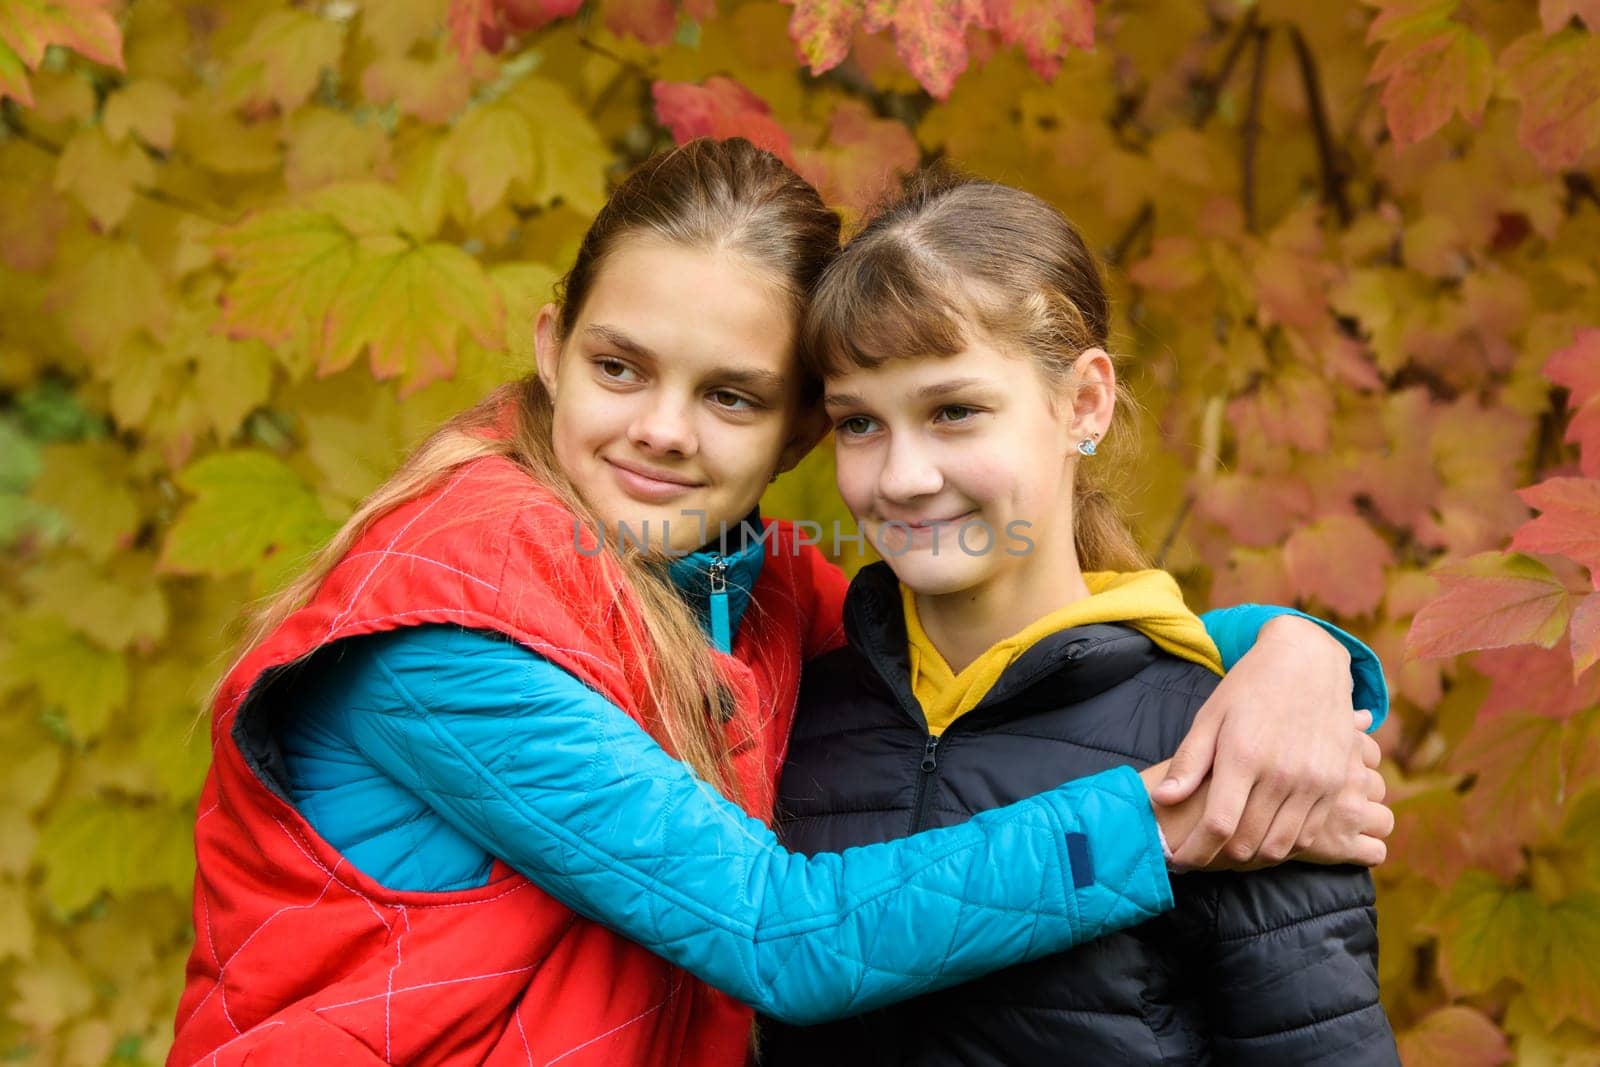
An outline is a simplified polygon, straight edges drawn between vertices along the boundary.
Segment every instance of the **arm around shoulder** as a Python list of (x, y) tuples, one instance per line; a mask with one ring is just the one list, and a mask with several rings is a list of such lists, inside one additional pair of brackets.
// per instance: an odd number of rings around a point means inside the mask
[(455, 631), (445, 673), (437, 649), (421, 658), (387, 647), (378, 663), (393, 696), (377, 714), (361, 716), (363, 751), (455, 827), (564, 903), (774, 1017), (804, 1025), (844, 1016), (957, 983), (1020, 960), (1037, 958), (1143, 920), (1171, 906), (1171, 893), (1147, 794), (1136, 774), (1126, 767), (1072, 783), (957, 826), (887, 843), (807, 858), (784, 850), (766, 825), (749, 817), (668, 754), (620, 709), (535, 653), (491, 636)]

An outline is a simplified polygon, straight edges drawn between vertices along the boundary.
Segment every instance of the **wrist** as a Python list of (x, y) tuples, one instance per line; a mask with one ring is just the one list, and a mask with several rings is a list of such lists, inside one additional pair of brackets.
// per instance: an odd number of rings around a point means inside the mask
[(1301, 649), (1318, 648), (1335, 657), (1348, 668), (1351, 658), (1348, 648), (1325, 629), (1320, 623), (1296, 614), (1285, 613), (1276, 615), (1262, 624), (1257, 636), (1257, 642), (1287, 643)]

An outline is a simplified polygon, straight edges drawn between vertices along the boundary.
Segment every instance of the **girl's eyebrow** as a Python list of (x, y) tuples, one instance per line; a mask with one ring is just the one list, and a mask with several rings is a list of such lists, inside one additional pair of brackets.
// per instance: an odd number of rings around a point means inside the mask
[(769, 371), (752, 368), (734, 367), (726, 367), (713, 370), (708, 377), (716, 380), (757, 391), (772, 391), (781, 393), (787, 386), (787, 381), (782, 375)]
[(628, 353), (639, 357), (654, 360), (658, 358), (652, 350), (616, 327), (603, 324), (590, 324), (584, 332), (587, 336)]
[[(780, 393), (787, 388), (788, 382), (782, 375), (771, 371), (747, 367), (730, 366), (714, 368), (709, 372), (708, 377), (733, 385), (758, 391), (770, 391)], [(660, 357), (651, 349), (614, 326), (596, 323), (588, 326), (584, 332), (588, 337), (640, 358), (661, 362)]]
[[(940, 382), (921, 387), (913, 393), (913, 398), (919, 400), (937, 399), (971, 388), (987, 388), (992, 384), (985, 379), (970, 377)], [(865, 402), (859, 395), (829, 392), (824, 396), (824, 406), (865, 406)]]

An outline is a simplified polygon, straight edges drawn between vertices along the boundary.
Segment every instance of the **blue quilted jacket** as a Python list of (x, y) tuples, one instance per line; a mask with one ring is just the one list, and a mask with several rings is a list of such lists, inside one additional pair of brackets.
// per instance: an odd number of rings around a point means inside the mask
[[(497, 856), (575, 910), (623, 933), (772, 1017), (805, 1023), (840, 1017), (956, 983), (1011, 963), (1036, 958), (1143, 921), (1171, 907), (1172, 897), (1146, 792), (1126, 767), (1055, 788), (955, 828), (811, 859), (783, 850), (770, 831), (711, 790), (605, 699), (535, 653), (496, 635), (430, 625), (356, 638), (324, 648), (273, 687), (272, 703), (280, 712), (259, 761), (280, 770), (290, 798), (312, 826), (359, 868), (392, 889), (444, 890), (484, 884)], [(713, 562), (728, 566), (729, 589), (749, 590), (762, 560), (759, 544), (737, 558), (696, 554), (674, 563), (673, 578), (711, 629), (704, 574)], [(1224, 651), (1242, 652), (1266, 616), (1235, 612), (1217, 636)], [(565, 877), (574, 864), (550, 860), (573, 849), (577, 830), (585, 852), (585, 877)], [(736, 631), (745, 602), (737, 596), (726, 607)]]

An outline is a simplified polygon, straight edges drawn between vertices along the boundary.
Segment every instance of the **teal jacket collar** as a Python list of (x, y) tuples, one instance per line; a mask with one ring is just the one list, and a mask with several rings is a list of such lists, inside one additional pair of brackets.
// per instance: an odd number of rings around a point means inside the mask
[(764, 528), (758, 507), (744, 519), (744, 526), (753, 532), (744, 536), (740, 527), (730, 527), (725, 535), (684, 556), (672, 560), (668, 565), (668, 575), (696, 616), (703, 630), (719, 651), (728, 653), (761, 571), (766, 549), (765, 538), (756, 536)]

